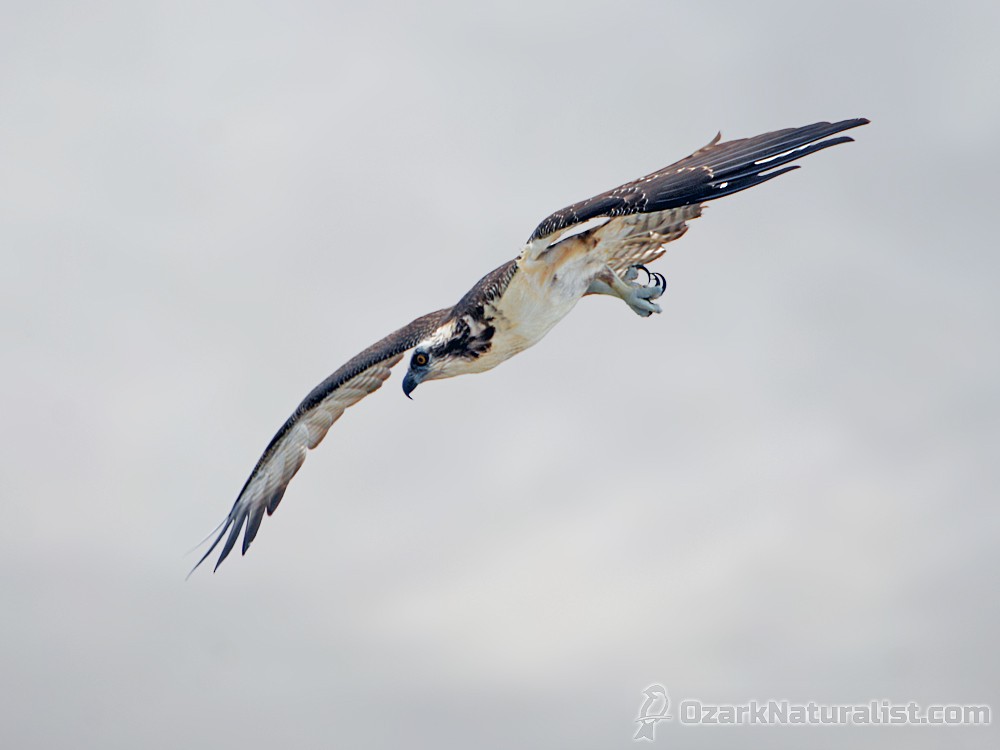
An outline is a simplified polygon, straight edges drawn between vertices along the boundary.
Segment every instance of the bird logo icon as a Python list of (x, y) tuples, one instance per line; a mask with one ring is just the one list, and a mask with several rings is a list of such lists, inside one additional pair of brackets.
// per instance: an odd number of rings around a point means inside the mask
[(669, 701), (665, 688), (658, 684), (652, 684), (643, 691), (643, 700), (640, 706), (636, 721), (639, 727), (633, 739), (652, 741), (654, 737), (656, 724), (661, 721), (672, 718), (667, 712)]

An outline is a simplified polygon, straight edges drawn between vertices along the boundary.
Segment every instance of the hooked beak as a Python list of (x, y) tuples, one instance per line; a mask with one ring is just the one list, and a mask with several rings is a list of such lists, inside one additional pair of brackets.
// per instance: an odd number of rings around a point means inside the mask
[(415, 377), (412, 371), (409, 369), (403, 379), (402, 388), (405, 395), (412, 400), (411, 393), (417, 386), (421, 382), (419, 378)]

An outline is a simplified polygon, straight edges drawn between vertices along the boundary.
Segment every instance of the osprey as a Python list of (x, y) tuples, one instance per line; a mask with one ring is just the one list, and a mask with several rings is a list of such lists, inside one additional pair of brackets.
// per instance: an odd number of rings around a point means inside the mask
[[(275, 435), (256, 464), (212, 544), (195, 566), (195, 570), (226, 537), (215, 570), (228, 557), (243, 530), (242, 551), (244, 555), (256, 536), (263, 517), (274, 512), (309, 450), (316, 447), (345, 410), (379, 388), (408, 351), (413, 351), (401, 386), (407, 398), (422, 382), (489, 370), (537, 342), (587, 294), (616, 296), (643, 318), (662, 311), (656, 302), (667, 286), (662, 275), (647, 271), (645, 266), (665, 254), (665, 245), (686, 233), (688, 221), (700, 216), (703, 203), (750, 188), (799, 167), (787, 164), (820, 150), (854, 140), (847, 136), (829, 137), (870, 122), (861, 118), (832, 123), (822, 122), (722, 143), (720, 134), (702, 148), (675, 164), (553, 213), (534, 230), (517, 256), (485, 276), (454, 305), (420, 317), (359, 353), (310, 392)], [(638, 282), (639, 271), (645, 272), (645, 283)]]

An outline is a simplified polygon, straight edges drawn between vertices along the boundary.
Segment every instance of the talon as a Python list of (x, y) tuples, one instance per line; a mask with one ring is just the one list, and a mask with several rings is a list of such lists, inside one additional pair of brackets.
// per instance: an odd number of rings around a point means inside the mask
[[(588, 294), (605, 294), (621, 298), (637, 314), (643, 317), (662, 312), (662, 308), (653, 301), (659, 298), (667, 288), (666, 280), (663, 274), (651, 272), (645, 265), (637, 263), (629, 266), (622, 272), (616, 272), (609, 266), (604, 269), (604, 276), (596, 276), (587, 291)], [(635, 281), (640, 268), (647, 276), (647, 284), (641, 284)]]

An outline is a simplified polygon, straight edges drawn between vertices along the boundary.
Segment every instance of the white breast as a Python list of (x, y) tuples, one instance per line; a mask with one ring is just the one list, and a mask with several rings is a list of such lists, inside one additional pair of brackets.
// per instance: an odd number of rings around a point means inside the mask
[(502, 296), (486, 308), (487, 317), (492, 317), (495, 330), (490, 349), (476, 360), (468, 363), (468, 372), (480, 372), (488, 370), (538, 342), (561, 320), (569, 313), (584, 294), (602, 263), (597, 259), (581, 255), (573, 257), (564, 257), (556, 264), (553, 258), (521, 260), (519, 267)]

